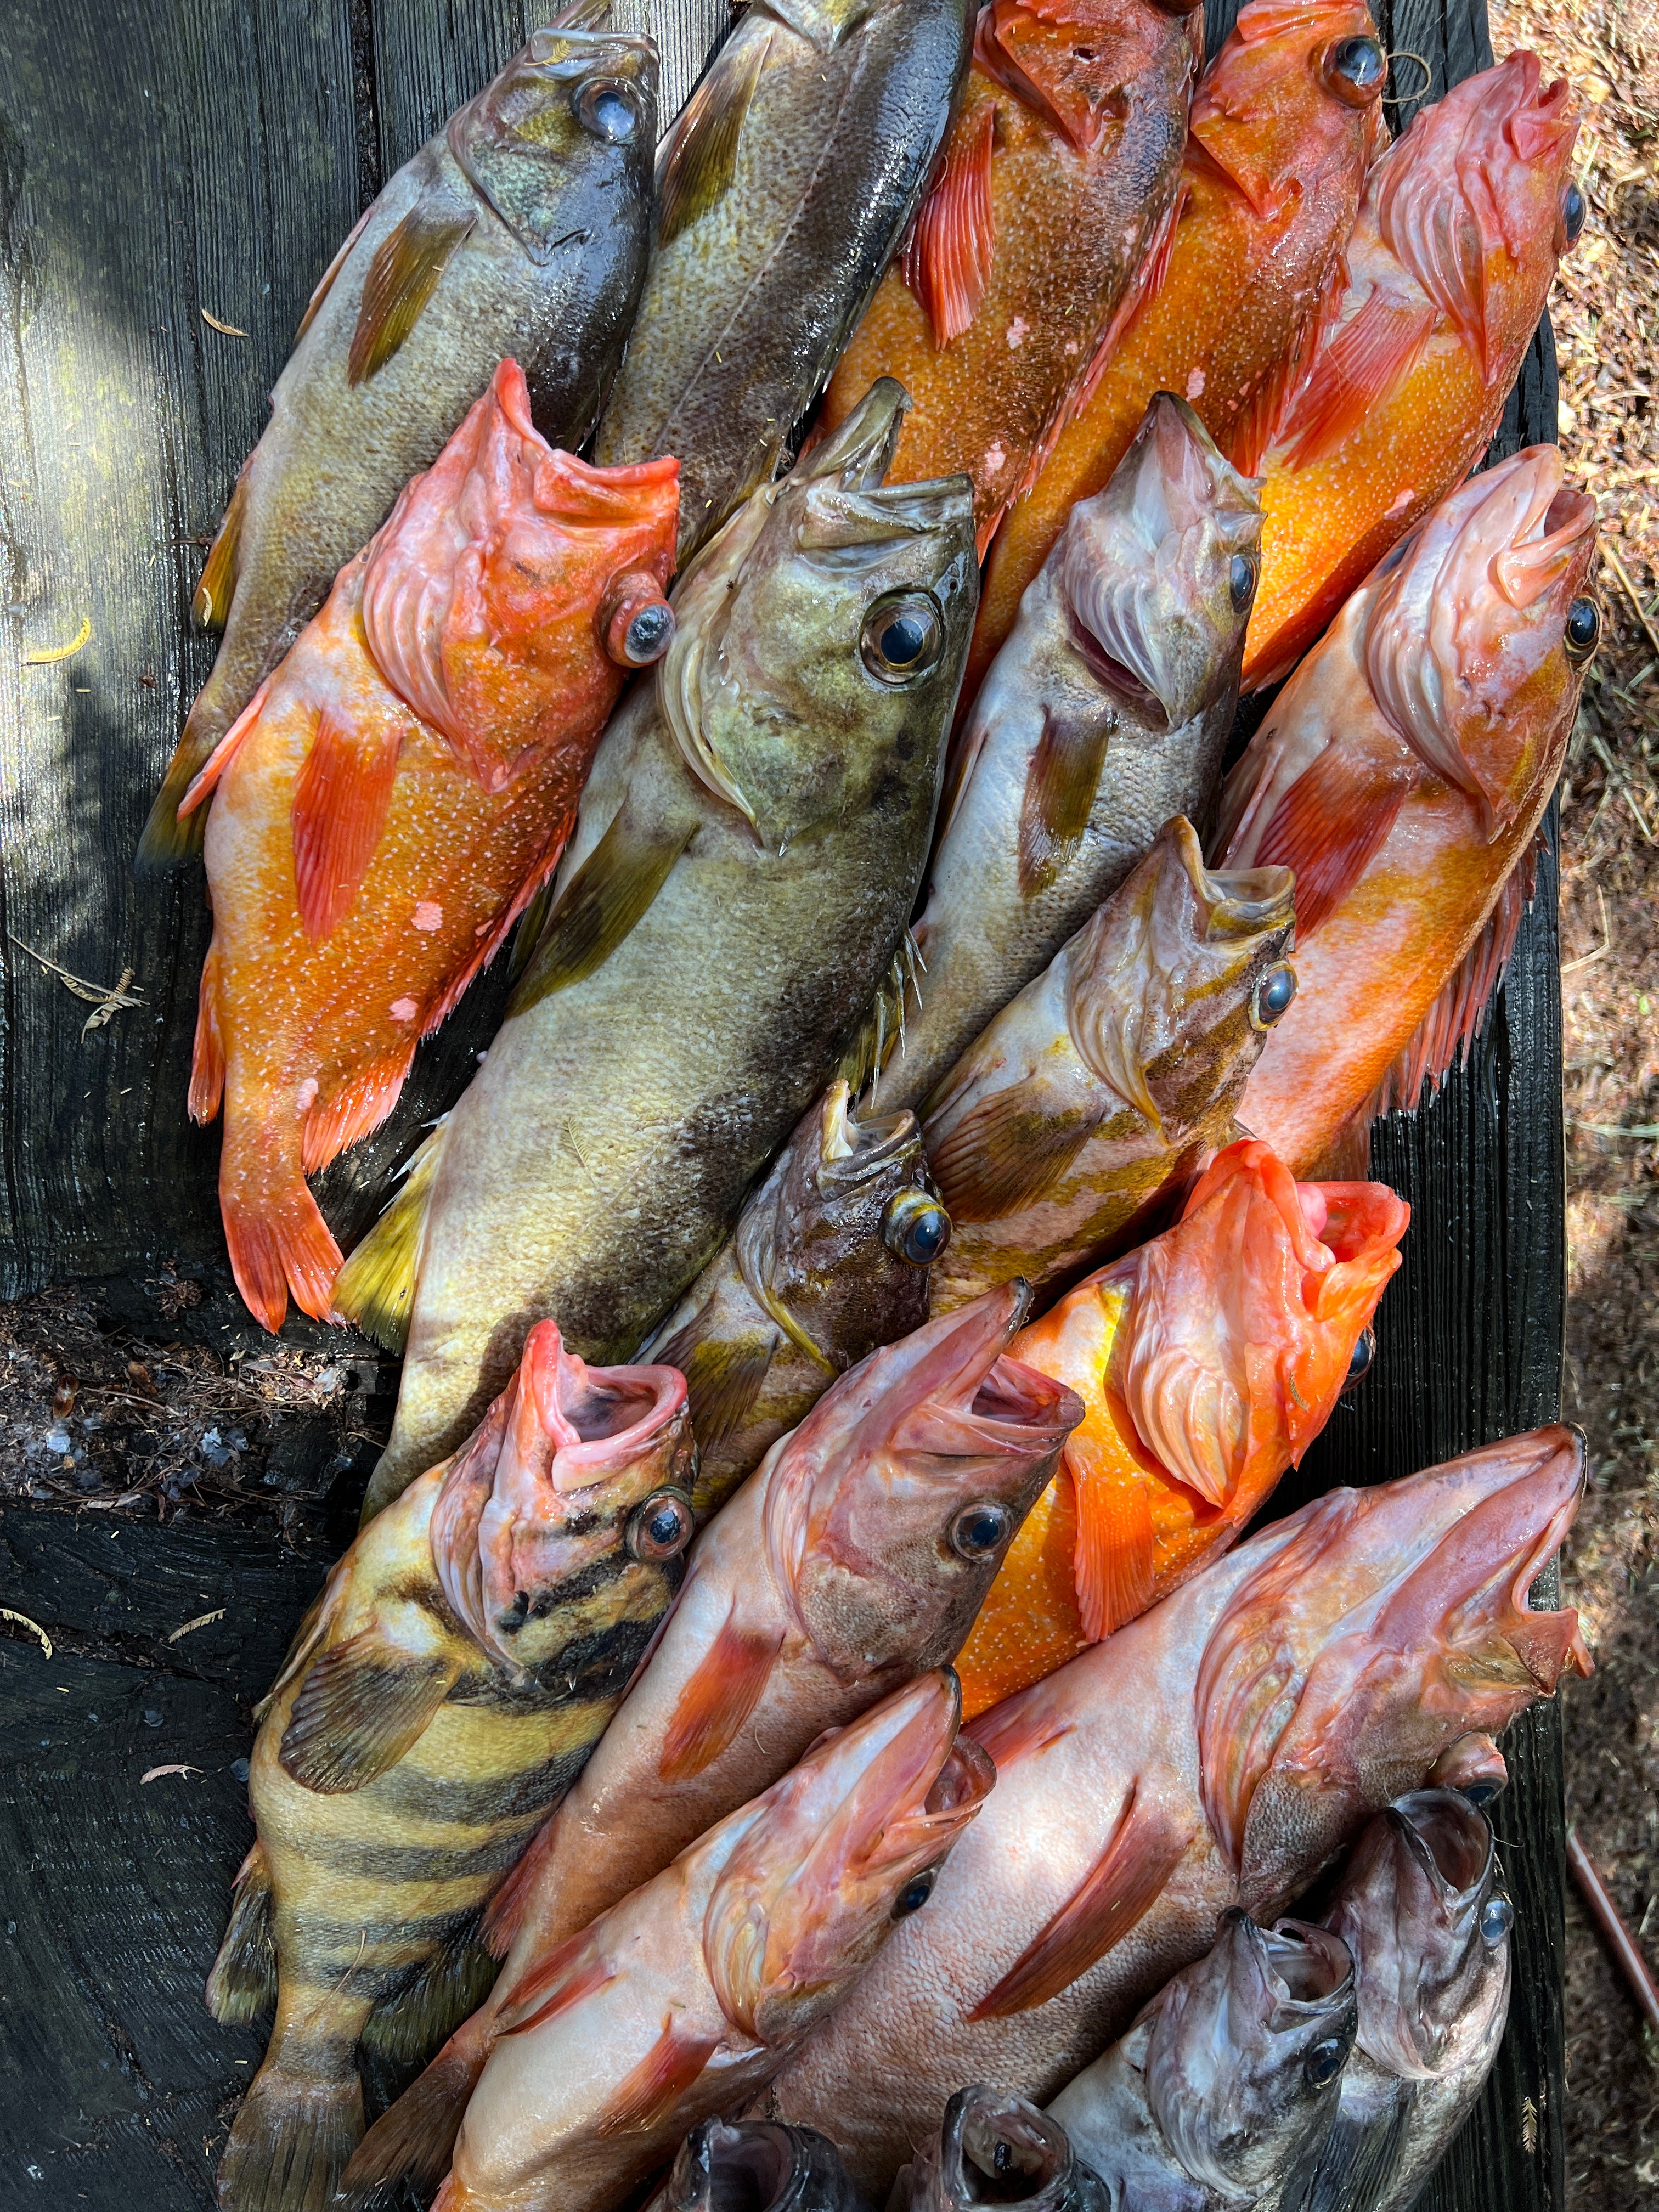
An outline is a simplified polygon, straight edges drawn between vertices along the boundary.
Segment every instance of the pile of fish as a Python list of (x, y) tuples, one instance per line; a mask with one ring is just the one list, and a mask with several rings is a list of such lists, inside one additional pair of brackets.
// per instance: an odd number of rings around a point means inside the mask
[[(1596, 638), (1594, 506), (1545, 446), (1474, 473), (1583, 208), (1568, 91), (1518, 52), (1387, 132), (1384, 56), (1363, 0), (1249, 0), (1206, 67), (1200, 10), (1123, 0), (753, 0), (659, 143), (657, 48), (575, 0), (386, 185), (323, 276), (203, 574), (196, 612), (225, 635), (145, 830), (144, 866), (203, 852), (213, 909), (188, 1107), (224, 1120), (221, 1206), (235, 1281), (258, 1320), (350, 1320), (404, 1356), (397, 1419), (363, 1514), (259, 1714), (248, 1853), (207, 1996), (220, 2020), (273, 2022), (220, 2167), (226, 2212), (310, 2212), (421, 2197), (449, 2212), (1371, 2212), (1407, 2205), (1480, 2089), (1504, 2030), (1511, 1917), (1483, 1806), (1505, 1779), (1497, 1735), (1588, 1658), (1573, 1615), (1528, 1605), (1583, 1483), (1578, 1439), (1547, 1428), (1245, 1532), (1367, 1368), (1410, 1208), (1366, 1172), (1371, 1119), (1418, 1105), (1478, 1036), (1531, 891), (1533, 850)], [(343, 1256), (306, 1179), (389, 1114), (418, 1049), (499, 952), (514, 973), (507, 1018), (366, 1239)], [(1279, 685), (1225, 774), (1239, 693)]]

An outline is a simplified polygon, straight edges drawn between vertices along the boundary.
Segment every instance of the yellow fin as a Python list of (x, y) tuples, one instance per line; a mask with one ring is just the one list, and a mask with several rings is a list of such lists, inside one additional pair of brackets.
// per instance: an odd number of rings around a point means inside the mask
[(713, 209), (732, 187), (743, 125), (769, 52), (769, 36), (753, 33), (732, 67), (725, 71), (717, 64), (692, 97), (677, 131), (661, 179), (659, 248), (665, 247)]
[(1090, 821), (1107, 749), (1110, 726), (1103, 714), (1093, 724), (1067, 725), (1045, 707), (1042, 731), (1026, 778), (1018, 838), (1018, 881), (1021, 896), (1028, 898), (1048, 888), (1076, 853)]
[(445, 1125), (441, 1122), (413, 1155), (402, 1188), (346, 1261), (336, 1282), (333, 1296), (336, 1310), (384, 1348), (402, 1354), (406, 1341), (425, 1213), (440, 1159)]
[(240, 544), (252, 455), (240, 472), (203, 569), (192, 601), (192, 617), (199, 627), (223, 629), (235, 587), (240, 565)]
[(460, 1661), (445, 1653), (418, 1654), (399, 1648), (372, 1626), (324, 1653), (309, 1668), (293, 1705), (277, 1756), (283, 1771), (301, 1787), (322, 1794), (343, 1794), (362, 1787), (397, 1764), (424, 1732), (460, 1674)]
[(451, 256), (473, 229), (476, 216), (434, 211), (418, 201), (386, 238), (375, 252), (364, 283), (357, 321), (348, 357), (348, 382), (353, 388), (370, 379), (392, 358), (410, 334), (435, 288)]
[(508, 1017), (526, 1012), (553, 992), (571, 987), (597, 970), (631, 932), (651, 906), (698, 825), (695, 814), (665, 825), (635, 826), (625, 805), (562, 893), (510, 1001)]
[(276, 2006), (277, 1976), (272, 1881), (263, 1844), (254, 1843), (235, 1878), (229, 1922), (206, 1985), (206, 2003), (214, 2018), (224, 2025), (252, 2021), (268, 2014)]

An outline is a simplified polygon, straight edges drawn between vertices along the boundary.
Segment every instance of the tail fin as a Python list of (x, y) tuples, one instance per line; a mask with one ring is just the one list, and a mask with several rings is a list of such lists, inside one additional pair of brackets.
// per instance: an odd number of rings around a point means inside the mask
[(411, 1158), (402, 1189), (342, 1267), (332, 1291), (337, 1310), (374, 1341), (400, 1355), (404, 1349), (418, 1265), (422, 1230), (441, 1152), (445, 1124), (441, 1121)]
[(487, 2027), (478, 2029), (484, 2013), (468, 2020), (404, 2094), (373, 2124), (351, 2156), (339, 2184), (340, 2203), (356, 2209), (369, 2206), (402, 2179), (422, 2202), (428, 2200), (447, 2172), (465, 2111), (494, 2043)]
[(237, 2114), (218, 2172), (218, 2194), (222, 2212), (330, 2212), (342, 2174), (362, 2133), (363, 2118), (361, 2085), (349, 2045), (344, 2051), (344, 2071), (335, 2080), (289, 2074), (267, 2059)]
[(254, 2021), (269, 2012), (276, 2002), (277, 1978), (271, 1879), (263, 1844), (255, 1843), (236, 1875), (228, 1926), (206, 1984), (205, 1999), (211, 2014), (223, 2025)]
[(283, 1326), (290, 1290), (301, 1309), (318, 1321), (335, 1320), (334, 1289), (343, 1256), (302, 1176), (296, 1126), (288, 1143), (271, 1143), (267, 1129), (257, 1151), (238, 1130), (239, 1115), (228, 1115), (220, 1174), (220, 1200), (222, 1222), (236, 1286), (251, 1312), (274, 1334)]

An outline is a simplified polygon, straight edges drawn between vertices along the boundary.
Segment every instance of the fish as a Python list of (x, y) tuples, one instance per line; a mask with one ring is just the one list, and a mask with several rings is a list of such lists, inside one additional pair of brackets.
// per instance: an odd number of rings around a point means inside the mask
[(482, 1908), (597, 1742), (680, 1583), (694, 1522), (689, 1493), (694, 1452), (682, 1376), (670, 1369), (586, 1367), (544, 1322), (528, 1338), (517, 1374), (462, 1450), (427, 1474), (357, 1539), (331, 1572), (259, 1714), (248, 1793), (258, 1838), (238, 1874), (229, 1927), (207, 1984), (208, 2007), (222, 2023), (255, 2020), (276, 2005), (269, 2050), (234, 2123), (218, 2173), (224, 2212), (320, 2212), (363, 2130), (358, 2045), (405, 2061), (428, 2052), (489, 1987), (495, 1965), (477, 1938)]
[(763, 1458), (772, 1445), (801, 1422), (831, 1383), (880, 1346), (908, 1335), (927, 1318), (927, 1269), (948, 1243), (951, 1226), (923, 1161), (920, 1127), (912, 1113), (855, 1115), (846, 1080), (838, 1078), (802, 1119), (743, 1212), (731, 1238), (635, 1356), (680, 1368), (686, 1375), (701, 1455), (696, 1502), (702, 1516), (714, 1512)]
[(459, 1438), (502, 1380), (533, 1321), (551, 1313), (582, 1357), (624, 1357), (684, 1292), (729, 1235), (749, 1190), (828, 1079), (898, 951), (919, 890), (938, 797), (942, 751), (976, 598), (969, 491), (964, 480), (883, 486), (904, 395), (890, 381), (782, 482), (759, 489), (676, 586), (674, 642), (612, 720), (596, 756), (546, 922), (484, 1063), (433, 1141), (422, 1188), (401, 1194), (362, 1248), (361, 1287), (336, 1289), (339, 1309), (368, 1324), (413, 1291), (401, 1390), (391, 1441), (368, 1487), (370, 1513)]
[(409, 478), (434, 464), (505, 356), (523, 365), (537, 426), (550, 442), (575, 453), (596, 426), (645, 280), (652, 220), (659, 81), (657, 47), (647, 39), (556, 26), (540, 31), (393, 177), (354, 227), (317, 284), (271, 398), (271, 419), (239, 476), (193, 599), (197, 622), (223, 632), (215, 665), (191, 708), (140, 839), (139, 870), (163, 869), (199, 852), (204, 819), (180, 805), (215, 750), (324, 602), (339, 571), (379, 529)]
[(666, 650), (673, 620), (665, 597), (678, 501), (672, 462), (603, 472), (549, 447), (534, 428), (522, 367), (507, 359), (430, 471), (408, 485), (383, 529), (341, 572), (325, 605), (226, 735), (185, 798), (185, 812), (213, 800), (204, 849), (215, 927), (202, 977), (188, 1106), (198, 1123), (225, 1114), (218, 1182), (222, 1217), (237, 1288), (265, 1328), (281, 1328), (290, 1295), (315, 1320), (329, 1320), (343, 1256), (305, 1179), (384, 1120), (398, 1097), (420, 1039), (438, 1029), (557, 864), (593, 751), (627, 673)]
[(647, 2212), (869, 2212), (851, 2183), (833, 2143), (815, 2130), (790, 2129), (767, 2123), (711, 2118), (695, 2127), (680, 2148), (667, 2182), (652, 2200)]
[(1167, 265), (1097, 369), (1094, 386), (1065, 426), (1028, 495), (1008, 508), (991, 547), (964, 690), (970, 697), (1015, 626), (1024, 593), (1042, 568), (1076, 503), (1098, 494), (1119, 465), (1154, 394), (1161, 389), (1183, 397), (1224, 453), (1246, 474), (1255, 465), (1255, 423), (1303, 360), (1305, 342), (1356, 219), (1365, 174), (1388, 138), (1380, 106), (1387, 64), (1364, 0), (1248, 0), (1194, 93)]
[(1178, 1224), (1080, 1285), (1017, 1338), (1014, 1355), (1073, 1389), (1088, 1410), (1066, 1444), (1060, 1472), (1023, 1522), (957, 1662), (969, 1720), (1037, 1680), (1178, 1588), (1246, 1528), (1288, 1467), (1296, 1465), (1375, 1354), (1373, 1314), (1396, 1269), (1411, 1209), (1381, 1183), (1297, 1184), (1264, 1143), (1242, 1139), (1222, 1151), (1191, 1192)]
[(552, 1953), (515, 1948), (502, 1972), (506, 2026), (471, 2098), (434, 2212), (611, 2211), (654, 2171), (690, 2125), (743, 2104), (870, 1967), (902, 1923), (925, 1906), (944, 1862), (983, 1805), (994, 1778), (988, 1758), (958, 1734), (955, 1677), (934, 1669), (823, 1741), (767, 1792), (727, 1817), (650, 1881)]
[(1137, 276), (1156, 256), (1175, 205), (1191, 91), (1202, 40), (1201, 16), (1144, 0), (994, 0), (978, 14), (968, 82), (934, 175), (900, 258), (883, 278), (827, 389), (823, 420), (838, 425), (878, 375), (897, 377), (915, 400), (894, 459), (897, 476), (922, 478), (964, 471), (974, 481), (977, 546), (981, 558), (1001, 516), (1036, 476)]
[(902, 1042), (884, 1072), (879, 1090), (889, 1105), (922, 1102), (1012, 995), (1033, 979), (1146, 854), (1163, 824), (1179, 813), (1208, 828), (1236, 704), (1239, 662), (1257, 568), (1260, 514), (1253, 486), (1229, 466), (1185, 403), (1161, 392), (1106, 489), (1079, 505), (1021, 605), (1018, 623), (977, 696), (951, 765), (925, 908), (914, 930), (921, 965)]
[(1062, 2125), (1076, 2156), (1101, 2175), (1115, 2206), (1180, 2209), (1180, 2212), (1285, 2212), (1324, 2147), (1334, 2124), (1357, 2027), (1355, 1962), (1341, 1936), (1322, 1926), (1285, 1918), (1267, 1929), (1233, 1907), (1222, 1914), (1218, 1940), (1206, 1956), (1174, 1976), (1118, 2042), (1067, 2084), (1048, 2108), (1048, 2122)]
[(915, 211), (941, 144), (969, 55), (969, 0), (753, 0), (664, 142), (657, 163), (660, 210), (655, 248), (625, 356), (599, 427), (596, 456), (606, 466), (676, 455), (684, 472), (678, 562), (688, 561), (775, 470), (797, 424), (820, 392)]
[(1018, 1275), (1038, 1290), (1106, 1257), (1115, 1237), (1138, 1243), (1130, 1230), (1172, 1182), (1187, 1177), (1202, 1151), (1229, 1141), (1240, 1096), (1271, 1024), (1294, 992), (1292, 877), (1279, 866), (1223, 873), (1206, 872), (1193, 826), (1180, 816), (1163, 827), (1147, 855), (1036, 979), (1010, 1002), (962, 1056), (924, 1106), (923, 1146), (954, 1227), (951, 1244), (930, 1273), (930, 1310), (937, 1315)]
[(1588, 202), (1569, 171), (1578, 124), (1565, 78), (1545, 85), (1538, 57), (1524, 51), (1458, 84), (1419, 115), (1370, 170), (1354, 231), (1345, 249), (1346, 283), (1322, 311), (1305, 373), (1262, 430), (1263, 574), (1247, 638), (1243, 688), (1257, 691), (1286, 677), (1382, 556), (1464, 477), (1488, 445), (1543, 311), (1559, 257), (1582, 231)]
[(899, 2172), (889, 2203), (889, 2212), (978, 2212), (990, 2205), (1019, 2205), (1030, 2212), (1115, 2212), (1115, 2201), (1097, 2173), (1076, 2154), (1065, 2130), (1019, 2094), (976, 2084), (959, 2091), (948, 2102), (939, 2133)]
[(1414, 1109), (1477, 1036), (1531, 895), (1533, 838), (1560, 773), (1586, 666), (1600, 635), (1601, 613), (1589, 588), (1596, 549), (1595, 501), (1570, 486), (1557, 448), (1534, 447), (1475, 477), (1446, 498), (1348, 601), (1336, 623), (1284, 690), (1226, 782), (1213, 855), (1223, 869), (1283, 864), (1297, 876), (1297, 994), (1249, 1078), (1238, 1115), (1300, 1177), (1364, 1152), (1367, 1126), (1377, 1113)]
[[(916, 1674), (948, 1662), (962, 1642), (1022, 1516), (1049, 1477), (1082, 1405), (1068, 1389), (1003, 1356), (1030, 1305), (1024, 1288), (1003, 1290), (878, 1352), (838, 1381), (696, 1540), (681, 1595), (651, 1657), (581, 1778), (494, 1899), (485, 1938), (498, 1953), (549, 1954), (653, 1876), (712, 1826), (777, 1781), (827, 1729), (845, 1726)], [(356, 2169), (384, 2187), (400, 2179), (428, 2195), (441, 2179), (467, 2099), (511, 2014), (508, 1976), (497, 1996), (479, 2005), (416, 2082), (364, 2138)]]
[(1285, 2212), (1407, 2212), (1480, 2094), (1493, 2065), (1506, 2022), (1511, 1973), (1512, 1903), (1499, 1885), (1493, 1835), (1486, 1816), (1455, 1790), (1429, 1790), (1404, 1796), (1370, 1822), (1351, 1856), (1325, 1922), (1352, 1950), (1358, 1972), (1358, 2043), (1344, 2075), (1334, 2128), (1301, 2193), (1287, 2199)]
[(1533, 1613), (1527, 1591), (1571, 1526), (1583, 1483), (1583, 1441), (1556, 1426), (1484, 1447), (1436, 1468), (1366, 1491), (1336, 1490), (1238, 1546), (1148, 1613), (972, 1725), (999, 1775), (991, 1802), (940, 1878), (931, 1905), (794, 2055), (756, 2106), (756, 2116), (832, 2130), (857, 2185), (878, 2193), (964, 2082), (1014, 2083), (1042, 2104), (1131, 2025), (1139, 2004), (1213, 1943), (1228, 1907), (1275, 1919), (1378, 1809), (1420, 1784), (1440, 1754), (1465, 1735), (1495, 1733), (1589, 1660), (1573, 1612)]

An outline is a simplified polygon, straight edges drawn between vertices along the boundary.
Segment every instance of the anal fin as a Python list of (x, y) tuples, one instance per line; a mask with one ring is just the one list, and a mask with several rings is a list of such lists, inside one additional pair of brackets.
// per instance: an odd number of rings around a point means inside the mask
[(471, 233), (477, 217), (428, 205), (424, 198), (416, 202), (380, 243), (367, 271), (347, 364), (348, 383), (354, 388), (372, 378), (393, 357), (410, 336), (453, 254)]
[(281, 1765), (295, 1783), (319, 1794), (343, 1794), (359, 1789), (397, 1764), (428, 1727), (459, 1674), (459, 1662), (445, 1653), (419, 1654), (401, 1650), (371, 1627), (324, 1652), (310, 1667), (294, 1702), (278, 1753)]
[(429, 1133), (411, 1159), (402, 1188), (340, 1270), (334, 1288), (335, 1309), (381, 1346), (400, 1354), (404, 1347), (419, 1261), (420, 1241), (428, 1205), (439, 1166), (444, 1133), (442, 1123)]
[(385, 823), (397, 773), (402, 732), (397, 726), (378, 724), (362, 732), (331, 707), (324, 706), (296, 782), (291, 811), (295, 884), (301, 917), (313, 941), (327, 938), (354, 905)]
[(415, 1056), (413, 1042), (353, 1074), (325, 1103), (314, 1105), (307, 1115), (302, 1133), (301, 1164), (307, 1176), (317, 1173), (349, 1146), (380, 1126), (394, 1108)]
[(270, 1873), (263, 1844), (256, 1842), (246, 1856), (235, 1878), (229, 1923), (206, 1983), (205, 1999), (213, 2018), (226, 2025), (253, 2021), (266, 2015), (276, 2005), (277, 1984), (277, 1962), (275, 1937), (275, 1910)]
[(698, 826), (695, 814), (665, 824), (640, 828), (625, 803), (592, 851), (564, 888), (508, 1004), (509, 1018), (526, 1012), (551, 994), (580, 982), (604, 964), (648, 910)]
[(1026, 899), (1048, 888), (1076, 852), (1089, 823), (1107, 750), (1110, 726), (1104, 715), (1087, 726), (1068, 726), (1045, 706), (1042, 732), (1026, 778), (1018, 835), (1018, 888)]
[(704, 1771), (730, 1746), (760, 1698), (782, 1642), (781, 1630), (743, 1628), (733, 1614), (727, 1619), (704, 1657), (683, 1687), (666, 1731), (659, 1765), (660, 1778), (665, 1784), (685, 1780)]
[(198, 992), (198, 1006), (186, 1107), (191, 1119), (198, 1124), (210, 1123), (221, 1110), (226, 1079), (226, 1060), (218, 1018), (219, 958), (216, 950), (211, 945), (204, 963)]
[(1388, 837), (1417, 775), (1402, 747), (1398, 763), (1376, 763), (1364, 776), (1355, 771), (1340, 743), (1329, 743), (1286, 793), (1265, 833), (1252, 866), (1285, 866), (1294, 873), (1296, 942), (1301, 948), (1354, 887)]
[(942, 349), (970, 329), (984, 298), (994, 252), (995, 232), (990, 180), (995, 119), (995, 102), (987, 101), (977, 122), (950, 149), (919, 212), (902, 252), (901, 274), (930, 320), (935, 344)]

